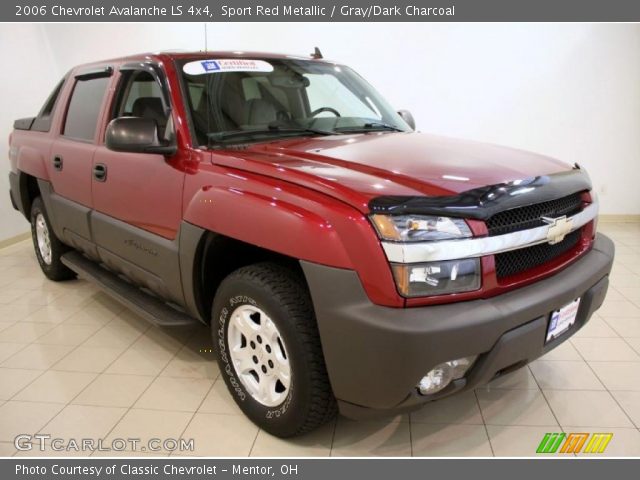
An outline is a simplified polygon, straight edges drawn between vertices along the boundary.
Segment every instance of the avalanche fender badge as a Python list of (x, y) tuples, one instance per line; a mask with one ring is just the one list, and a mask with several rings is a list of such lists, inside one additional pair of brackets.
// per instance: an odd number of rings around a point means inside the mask
[(186, 74), (193, 75), (197, 75), (228, 72), (273, 72), (273, 66), (267, 62), (262, 60), (240, 59), (212, 59), (208, 60), (201, 60), (189, 62), (183, 66), (183, 70)]

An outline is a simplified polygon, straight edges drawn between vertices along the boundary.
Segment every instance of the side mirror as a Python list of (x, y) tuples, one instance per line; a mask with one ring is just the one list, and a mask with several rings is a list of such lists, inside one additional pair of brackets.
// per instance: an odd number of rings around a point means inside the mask
[(416, 129), (415, 121), (413, 115), (407, 110), (400, 110), (397, 112), (404, 121), (410, 126), (412, 130)]
[(141, 153), (155, 153), (165, 155), (173, 155), (176, 151), (176, 146), (162, 144), (158, 138), (158, 129), (156, 121), (150, 118), (134, 117), (120, 117), (112, 120), (108, 125), (106, 130), (105, 141), (106, 147), (111, 150), (122, 152)]

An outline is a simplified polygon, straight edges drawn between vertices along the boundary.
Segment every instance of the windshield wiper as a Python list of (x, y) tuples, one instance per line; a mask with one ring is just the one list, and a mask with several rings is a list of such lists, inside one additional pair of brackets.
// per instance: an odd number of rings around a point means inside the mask
[(283, 134), (288, 135), (292, 134), (309, 133), (328, 136), (329, 135), (335, 135), (337, 132), (306, 127), (283, 127), (275, 125), (265, 129), (244, 130), (210, 133), (208, 135), (209, 140), (215, 142), (224, 142), (231, 139), (237, 138), (248, 137), (250, 138), (256, 135), (277, 136)]
[(359, 126), (339, 127), (335, 129), (341, 132), (359, 132), (382, 131), (388, 131), (403, 132), (406, 131), (394, 125), (389, 124), (382, 122), (369, 122)]

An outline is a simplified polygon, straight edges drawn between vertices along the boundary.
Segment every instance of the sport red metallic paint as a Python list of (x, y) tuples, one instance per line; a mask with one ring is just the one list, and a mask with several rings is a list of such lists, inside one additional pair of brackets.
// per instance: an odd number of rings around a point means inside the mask
[[(191, 317), (212, 325), (226, 382), (239, 405), (252, 420), (276, 435), (289, 436), (306, 431), (329, 419), (337, 404), (343, 413), (355, 417), (408, 409), (487, 381), (550, 350), (585, 323), (604, 298), (613, 252), (611, 242), (595, 231), (596, 200), (591, 196), (589, 178), (582, 169), (539, 155), (508, 148), (417, 133), (368, 89), (365, 95), (382, 117), (354, 128), (333, 104), (312, 111), (308, 98), (301, 104), (310, 122), (293, 125), (294, 109), (278, 111), (272, 122), (234, 131), (230, 135), (258, 135), (227, 143), (215, 140), (230, 132), (201, 130), (214, 119), (210, 110), (229, 100), (231, 90), (214, 101), (212, 81), (186, 73), (185, 65), (231, 58), (261, 60), (272, 67), (261, 76), (247, 72), (225, 77), (253, 93), (242, 102), (242, 115), (268, 116), (291, 101), (293, 89), (304, 99), (309, 85), (332, 70), (348, 76), (339, 78), (355, 97), (368, 86), (345, 67), (323, 60), (257, 53), (208, 52), (145, 54), (88, 64), (70, 70), (49, 112), (46, 107), (37, 117), (19, 120), (10, 138), (11, 196), (15, 206), (32, 222), (36, 254), (45, 274), (56, 281), (80, 273), (155, 320)], [(397, 220), (398, 235), (444, 235), (444, 240), (472, 247), (483, 238), (483, 251), (468, 257), (479, 258), (479, 287), (431, 295), (408, 295), (406, 282), (455, 282), (468, 275), (438, 240), (417, 242), (385, 238), (372, 213)], [(64, 134), (74, 90), (98, 78), (107, 78), (106, 91), (92, 100), (101, 103), (93, 137), (80, 139)], [(551, 313), (578, 297), (582, 303), (574, 326), (551, 342), (543, 341)], [(275, 344), (263, 343), (260, 335), (241, 330), (233, 347), (233, 318), (240, 305), (252, 311), (256, 331), (275, 325), (270, 334)], [(552, 250), (544, 225), (562, 217), (581, 230), (571, 243)], [(451, 377), (443, 387), (433, 387), (436, 368), (456, 368), (466, 362), (462, 377)], [(515, 273), (501, 274), (496, 263), (507, 252), (521, 253)], [(489, 220), (502, 211), (512, 216), (503, 235), (492, 233)], [(260, 350), (250, 371), (233, 352)], [(397, 265), (413, 269), (409, 278), (393, 277)], [(437, 226), (462, 217), (466, 228)], [(311, 343), (301, 350), (297, 336), (302, 333)], [(259, 389), (266, 381), (274, 382), (268, 395)], [(285, 365), (276, 373), (267, 373), (273, 362)], [(141, 91), (135, 102), (127, 100), (137, 88)], [(146, 144), (135, 144), (134, 138), (149, 138)], [(577, 204), (569, 204), (572, 194), (579, 195)]]

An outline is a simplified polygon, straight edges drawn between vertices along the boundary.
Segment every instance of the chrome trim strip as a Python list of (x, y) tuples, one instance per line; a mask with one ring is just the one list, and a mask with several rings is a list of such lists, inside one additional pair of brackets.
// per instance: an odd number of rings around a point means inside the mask
[[(550, 226), (546, 225), (539, 227), (497, 236), (465, 239), (414, 243), (403, 243), (381, 242), (390, 263), (416, 263), (471, 258), (496, 254), (548, 242), (547, 236)], [(574, 231), (596, 218), (598, 213), (598, 202), (594, 201), (579, 213), (571, 217), (572, 225), (571, 231)]]

